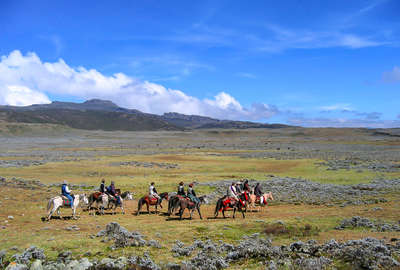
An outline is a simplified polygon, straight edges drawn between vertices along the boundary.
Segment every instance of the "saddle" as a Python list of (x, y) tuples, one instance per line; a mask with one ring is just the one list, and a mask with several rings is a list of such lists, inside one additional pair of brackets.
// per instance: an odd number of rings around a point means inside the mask
[[(71, 201), (65, 196), (61, 194), (60, 195), (63, 201), (63, 205), (66, 206), (71, 206)], [(75, 197), (72, 193), (71, 195), (75, 200)]]
[(99, 199), (102, 194), (101, 192), (96, 192), (94, 193), (93, 194), (93, 199), (97, 201), (98, 199), (99, 201)]
[(158, 199), (153, 197), (151, 199), (150, 196), (146, 196), (145, 199), (149, 204), (156, 204)]

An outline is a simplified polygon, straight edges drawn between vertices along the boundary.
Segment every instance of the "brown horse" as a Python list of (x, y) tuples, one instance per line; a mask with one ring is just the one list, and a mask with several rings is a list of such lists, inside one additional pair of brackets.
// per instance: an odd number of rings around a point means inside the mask
[(190, 214), (190, 219), (192, 219), (192, 215), (195, 209), (196, 211), (196, 208), (199, 214), (201, 220), (203, 218), (202, 217), (200, 209), (201, 204), (206, 203), (207, 203), (206, 196), (204, 195), (199, 197), (198, 198), (200, 202), (196, 203), (187, 198), (180, 196), (178, 196), (174, 197), (174, 203), (173, 201), (170, 209), (170, 202), (169, 204), (169, 208), (168, 215), (172, 215), (171, 214), (175, 208), (180, 207), (179, 212), (180, 220), (182, 220), (182, 216), (185, 209), (188, 209)]
[(139, 215), (140, 213), (141, 207), (142, 209), (143, 204), (146, 204), (148, 213), (150, 214), (149, 206), (154, 204), (155, 208), (157, 214), (158, 210), (157, 208), (159, 204), (162, 209), (162, 204), (161, 204), (163, 200), (164, 199), (168, 200), (168, 192), (164, 192), (164, 193), (159, 194), (160, 198), (159, 200), (151, 198), (148, 195), (141, 198), (138, 202), (138, 207), (136, 215)]

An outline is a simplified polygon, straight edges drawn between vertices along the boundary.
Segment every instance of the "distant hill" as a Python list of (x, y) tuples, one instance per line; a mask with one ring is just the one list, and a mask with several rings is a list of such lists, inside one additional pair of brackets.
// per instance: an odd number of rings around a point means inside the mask
[(167, 113), (160, 115), (144, 113), (138, 110), (122, 108), (110, 101), (98, 99), (92, 99), (82, 103), (66, 102), (61, 102), (55, 101), (49, 104), (40, 104), (22, 107), (16, 106), (0, 106), (0, 121), (22, 123), (45, 123), (63, 125), (77, 129), (96, 130), (104, 130), (108, 131), (117, 130), (135, 131), (148, 130), (174, 130), (193, 129), (216, 128), (236, 129), (255, 128), (284, 128), (289, 126), (278, 124), (268, 124), (240, 121), (221, 120), (208, 117), (193, 115), (187, 115), (176, 113)]

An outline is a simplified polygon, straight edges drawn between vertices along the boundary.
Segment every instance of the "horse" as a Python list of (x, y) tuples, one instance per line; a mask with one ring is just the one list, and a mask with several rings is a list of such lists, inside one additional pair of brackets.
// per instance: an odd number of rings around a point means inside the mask
[[(190, 219), (192, 219), (192, 215), (195, 209), (196, 211), (196, 208), (199, 214), (201, 220), (202, 218), (202, 216), (200, 211), (200, 207), (202, 203), (207, 203), (206, 196), (204, 195), (199, 197), (198, 198), (200, 202), (198, 203), (196, 203), (192, 201), (188, 198), (184, 198), (184, 197), (177, 198), (178, 200), (175, 199), (176, 202), (175, 203), (174, 208), (180, 207), (179, 212), (180, 220), (182, 220), (182, 216), (185, 209), (188, 209), (190, 214)], [(170, 211), (168, 214), (170, 215)]]
[[(92, 205), (95, 201), (98, 210), (100, 208), (100, 214), (104, 215), (104, 211), (107, 207), (108, 209), (109, 201), (109, 197), (107, 194), (103, 194), (99, 192), (95, 192), (95, 193), (90, 194), (88, 199), (89, 203), (88, 202), (88, 207), (89, 215), (92, 208)], [(100, 204), (100, 207), (99, 206)]]
[(225, 215), (225, 211), (229, 208), (233, 208), (233, 214), (232, 218), (235, 218), (236, 209), (237, 210), (241, 211), (243, 218), (245, 218), (245, 214), (244, 214), (246, 207), (246, 195), (247, 194), (243, 193), (238, 196), (239, 200), (234, 200), (231, 198), (227, 196), (220, 198), (217, 202), (214, 215), (214, 219), (218, 217), (218, 212), (222, 210), (223, 217), (226, 218)]
[[(65, 205), (64, 202), (63, 197), (59, 195), (50, 199), (47, 205), (47, 220), (49, 221), (56, 210), (60, 215), (59, 208), (62, 207), (72, 207), (69, 205)], [(77, 196), (75, 196), (73, 205), (72, 210), (72, 215), (73, 219), (76, 219), (76, 209), (81, 202), (88, 204), (88, 199), (85, 194), (81, 194)]]
[[(251, 208), (255, 208), (256, 204), (258, 205), (258, 210), (260, 213), (261, 207), (267, 205), (269, 199), (274, 200), (272, 193), (273, 192), (268, 192), (270, 193), (265, 193), (260, 197), (257, 197), (253, 192), (250, 196), (250, 204)], [(263, 204), (261, 204), (261, 197), (263, 198)]]
[(133, 200), (133, 196), (132, 195), (128, 190), (120, 195), (120, 197), (119, 204), (116, 198), (110, 196), (108, 202), (108, 207), (110, 210), (110, 205), (113, 204), (114, 206), (115, 207), (111, 207), (114, 215), (115, 213), (115, 211), (118, 206), (121, 207), (122, 213), (123, 214), (125, 214), (124, 210), (124, 206), (123, 202), (125, 199), (128, 200)]
[(159, 200), (151, 199), (148, 195), (141, 198), (138, 202), (138, 207), (136, 215), (139, 215), (140, 213), (141, 207), (142, 209), (143, 204), (146, 204), (148, 213), (150, 214), (149, 206), (152, 205), (154, 205), (157, 213), (157, 208), (159, 204), (162, 209), (162, 204), (161, 204), (163, 200), (164, 199), (168, 200), (168, 192), (164, 192), (164, 193), (159, 194), (160, 198)]
[(169, 198), (168, 207), (168, 213), (169, 217), (178, 207), (179, 201), (181, 199), (187, 198), (181, 195), (176, 195), (178, 194), (174, 195)]

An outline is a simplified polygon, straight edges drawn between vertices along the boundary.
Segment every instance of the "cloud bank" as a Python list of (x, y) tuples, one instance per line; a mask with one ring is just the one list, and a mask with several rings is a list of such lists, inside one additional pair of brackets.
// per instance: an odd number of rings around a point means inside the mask
[(140, 110), (144, 112), (160, 114), (167, 112), (177, 112), (187, 114), (205, 115), (222, 119), (259, 120), (269, 118), (280, 111), (274, 106), (261, 103), (256, 103), (248, 107), (244, 107), (233, 97), (227, 93), (221, 92), (211, 99), (200, 99), (186, 94), (180, 90), (168, 89), (161, 85), (147, 81), (143, 81), (126, 75), (122, 73), (117, 73), (110, 76), (105, 75), (94, 69), (87, 69), (83, 67), (71, 67), (61, 59), (54, 63), (44, 62), (34, 53), (23, 55), (17, 49), (6, 56), (2, 56), (0, 63), (0, 104), (23, 106), (27, 105), (45, 103), (50, 103), (49, 95), (56, 95), (69, 96), (84, 99), (98, 98), (110, 100), (123, 107)]

